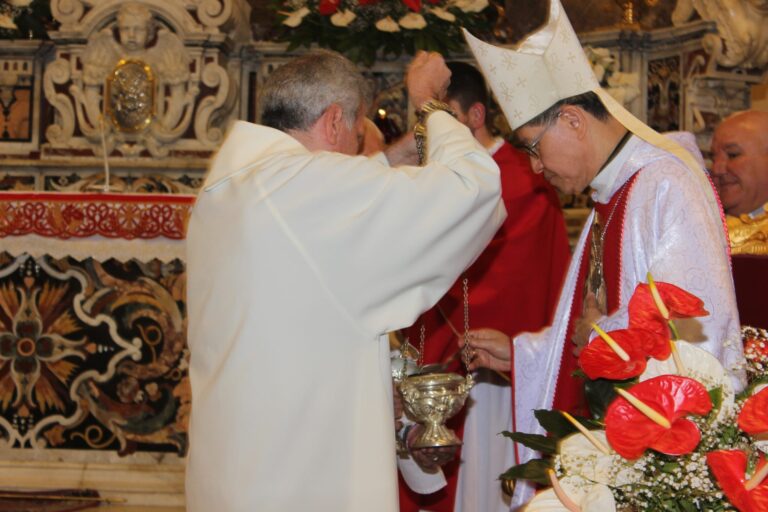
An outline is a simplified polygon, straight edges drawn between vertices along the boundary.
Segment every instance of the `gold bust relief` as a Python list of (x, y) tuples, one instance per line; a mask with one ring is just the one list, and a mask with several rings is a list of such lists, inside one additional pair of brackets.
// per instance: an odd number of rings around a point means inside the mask
[(727, 217), (728, 230), (733, 254), (768, 255), (768, 211), (766, 211), (758, 216), (753, 218), (747, 215), (742, 215), (738, 217), (730, 216)]
[(155, 113), (155, 77), (150, 66), (141, 60), (133, 59), (122, 59), (106, 79), (105, 108), (107, 116), (117, 130), (130, 133), (136, 133), (142, 131), (152, 123)]

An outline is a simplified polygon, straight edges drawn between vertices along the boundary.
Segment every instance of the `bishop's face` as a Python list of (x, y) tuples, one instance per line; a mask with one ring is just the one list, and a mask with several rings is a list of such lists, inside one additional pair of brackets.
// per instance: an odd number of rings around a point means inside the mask
[(532, 169), (536, 174), (543, 174), (544, 178), (557, 189), (564, 194), (572, 194), (581, 193), (589, 184), (593, 178), (595, 173), (586, 167), (583, 152), (583, 142), (578, 139), (574, 130), (568, 128), (567, 120), (563, 116), (559, 116), (548, 125), (529, 126), (525, 125), (516, 131), (517, 136), (523, 144), (523, 149), (529, 156)]

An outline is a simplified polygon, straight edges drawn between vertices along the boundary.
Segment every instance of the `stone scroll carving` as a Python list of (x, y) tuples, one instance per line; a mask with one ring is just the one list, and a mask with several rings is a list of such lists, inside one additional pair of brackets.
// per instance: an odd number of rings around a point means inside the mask
[[(232, 15), (236, 10), (235, 2), (231, 0), (187, 0), (167, 2), (162, 1), (153, 3), (162, 5), (170, 13), (174, 13), (174, 17), (183, 22), (184, 30), (193, 31), (197, 28), (196, 18), (207, 32), (216, 32), (224, 25), (232, 22)], [(115, 0), (51, 0), (51, 10), (54, 18), (61, 23), (61, 32), (76, 31), (82, 23), (90, 15), (106, 4), (119, 5), (123, 3)], [(194, 13), (194, 16), (185, 16), (184, 13)]]
[(49, 150), (57, 155), (90, 149), (93, 154), (129, 157), (208, 156), (219, 144), (236, 101), (237, 84), (227, 71), (227, 56), (221, 52), (231, 39), (219, 29), (232, 30), (233, 0), (189, 0), (182, 2), (148, 0), (131, 2), (72, 0), (53, 0), (50, 8), (62, 27), (51, 38), (58, 39), (56, 59), (48, 65), (44, 75), (44, 93), (56, 112), (55, 121), (47, 127), (45, 134)]
[(764, 68), (768, 63), (768, 0), (678, 0), (671, 18), (676, 26), (686, 22), (697, 12), (702, 19), (716, 22), (718, 33), (707, 36), (702, 42), (708, 53), (712, 54), (717, 64), (725, 67)]

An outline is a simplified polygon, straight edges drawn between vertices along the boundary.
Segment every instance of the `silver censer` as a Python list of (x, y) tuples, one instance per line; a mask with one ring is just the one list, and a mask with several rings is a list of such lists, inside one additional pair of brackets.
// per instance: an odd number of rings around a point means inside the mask
[(403, 398), (403, 403), (407, 413), (426, 428), (415, 438), (412, 448), (428, 448), (458, 446), (463, 443), (453, 431), (445, 426), (445, 422), (457, 413), (463, 406), (474, 383), (471, 374), (464, 377), (455, 373), (428, 373), (408, 376), (399, 383), (399, 388)]

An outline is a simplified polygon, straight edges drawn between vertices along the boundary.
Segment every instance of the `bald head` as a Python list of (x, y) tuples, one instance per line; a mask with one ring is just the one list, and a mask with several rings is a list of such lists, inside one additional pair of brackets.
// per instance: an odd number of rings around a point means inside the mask
[(751, 212), (768, 203), (768, 112), (752, 111), (744, 111), (732, 115), (724, 120), (715, 131), (711, 145), (713, 162), (712, 175), (726, 213), (733, 215), (738, 215)]

